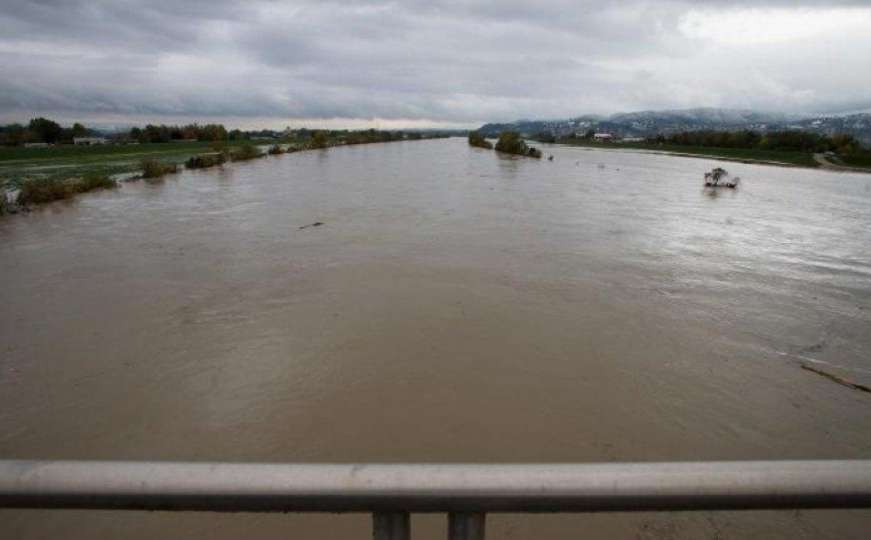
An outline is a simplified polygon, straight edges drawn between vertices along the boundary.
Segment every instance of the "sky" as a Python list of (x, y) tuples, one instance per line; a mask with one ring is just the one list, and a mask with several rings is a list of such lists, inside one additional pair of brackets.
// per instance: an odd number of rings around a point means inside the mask
[(653, 1), (411, 0), (407, 1), (133, 0), (0, 0), (0, 122), (25, 121), (36, 115), (91, 125), (127, 125), (151, 122), (221, 122), (239, 128), (326, 127), (473, 127), (489, 121), (507, 121), (523, 118), (555, 118), (645, 110), (715, 107), (794, 113), (833, 114), (871, 110), (871, 1)]

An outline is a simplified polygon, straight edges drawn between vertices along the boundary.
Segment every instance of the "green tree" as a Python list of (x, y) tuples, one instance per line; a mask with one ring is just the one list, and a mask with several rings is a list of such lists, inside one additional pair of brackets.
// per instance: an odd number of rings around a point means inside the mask
[(473, 146), (488, 149), (492, 149), (493, 147), (492, 143), (486, 140), (486, 139), (482, 133), (478, 131), (470, 131), (468, 137), (468, 142), (470, 146)]
[(514, 131), (506, 131), (501, 133), (495, 147), (497, 151), (505, 153), (540, 158), (542, 155), (540, 151), (527, 145), (519, 133)]
[(211, 141), (226, 140), (228, 137), (228, 133), (224, 126), (219, 124), (208, 124), (200, 128), (198, 137), (197, 138), (202, 141)]
[(40, 117), (30, 120), (28, 127), (29, 130), (39, 141), (49, 143), (54, 143), (58, 141), (62, 133), (62, 128), (58, 123), (44, 118)]
[(87, 137), (90, 131), (82, 124), (77, 122), (73, 125), (71, 130), (73, 137)]
[(1, 126), (0, 127), (0, 145), (10, 145), (10, 146), (23, 144), (26, 140), (28, 136), (27, 129), (22, 125), (17, 123)]

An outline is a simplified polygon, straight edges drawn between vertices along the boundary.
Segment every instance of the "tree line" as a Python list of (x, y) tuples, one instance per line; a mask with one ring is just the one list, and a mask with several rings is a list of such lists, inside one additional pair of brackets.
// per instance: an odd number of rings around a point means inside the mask
[[(0, 145), (15, 146), (30, 143), (42, 143), (55, 144), (72, 143), (74, 138), (101, 135), (99, 131), (89, 128), (78, 122), (67, 128), (52, 120), (40, 117), (29, 120), (29, 124), (14, 123), (0, 126)], [(228, 133), (224, 126), (219, 124), (208, 124), (204, 125), (192, 124), (181, 126), (153, 125), (149, 124), (143, 128), (135, 127), (125, 132), (112, 133), (110, 138), (119, 142), (128, 141), (147, 143), (170, 142), (174, 140), (218, 141), (244, 137), (241, 131), (237, 130)]]
[(29, 143), (47, 143), (51, 144), (64, 143), (72, 143), (75, 137), (83, 137), (95, 135), (97, 133), (78, 122), (66, 129), (56, 122), (45, 118), (39, 117), (30, 120), (28, 124), (14, 123), (0, 126), (0, 145), (14, 146)]
[[(221, 124), (193, 124), (183, 125), (148, 124), (144, 127), (134, 127), (126, 131), (111, 133), (106, 137), (117, 142), (160, 143), (193, 140), (206, 142), (227, 141), (246, 141), (252, 139), (290, 139), (307, 142), (314, 139), (314, 146), (340, 141), (344, 144), (357, 144), (444, 137), (449, 134), (394, 131), (384, 131), (373, 129), (352, 131), (348, 130), (313, 130), (304, 128), (284, 131), (265, 130), (243, 131), (238, 129), (228, 130)], [(27, 125), (17, 124), (0, 125), (0, 145), (14, 146), (29, 143), (72, 143), (74, 138), (99, 135), (98, 131), (86, 127), (79, 122), (66, 129), (56, 122), (45, 118), (34, 118)]]
[(842, 155), (851, 155), (861, 152), (863, 148), (860, 142), (851, 134), (837, 134), (830, 136), (810, 132), (793, 130), (782, 131), (760, 132), (750, 130), (732, 131), (705, 131), (677, 132), (671, 135), (660, 135), (648, 140), (652, 142), (688, 146), (755, 149), (766, 150), (782, 150), (808, 152), (835, 152)]
[(186, 140), (207, 141), (209, 142), (240, 138), (242, 131), (234, 130), (232, 139), (230, 134), (222, 124), (190, 124), (182, 126), (154, 125), (150, 124), (143, 128), (135, 127), (129, 131), (128, 139), (142, 143), (161, 143)]

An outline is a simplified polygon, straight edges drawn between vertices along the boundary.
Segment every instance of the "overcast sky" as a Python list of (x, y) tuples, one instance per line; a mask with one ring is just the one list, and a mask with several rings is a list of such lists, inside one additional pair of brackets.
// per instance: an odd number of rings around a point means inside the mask
[(65, 122), (118, 123), (222, 121), (235, 127), (332, 126), (474, 126), (483, 122), (531, 118), (563, 118), (582, 114), (697, 107), (725, 107), (791, 112), (836, 113), (871, 109), (871, 2), (782, 1), (561, 1), (505, 0), (496, 2), (420, 0), (388, 2), (189, 0), (0, 0), (0, 121), (25, 121), (33, 115), (53, 116)]

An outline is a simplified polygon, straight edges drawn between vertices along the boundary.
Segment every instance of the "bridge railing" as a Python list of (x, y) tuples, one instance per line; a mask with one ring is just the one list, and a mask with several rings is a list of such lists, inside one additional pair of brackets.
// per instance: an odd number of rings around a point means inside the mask
[(410, 536), (410, 513), (447, 513), (450, 540), (483, 540), (487, 513), (646, 511), (830, 508), (871, 508), (871, 460), (557, 464), (291, 464), (0, 460), (0, 508), (93, 509), (241, 512), (372, 512), (374, 537), (379, 540), (407, 540)]

